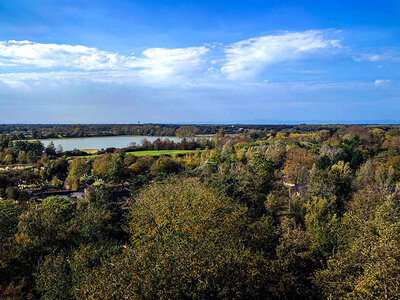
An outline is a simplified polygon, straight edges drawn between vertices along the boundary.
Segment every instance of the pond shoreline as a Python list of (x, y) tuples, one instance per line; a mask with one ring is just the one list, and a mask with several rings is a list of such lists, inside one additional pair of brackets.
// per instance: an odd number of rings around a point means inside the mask
[(125, 135), (120, 136), (112, 136), (92, 137), (70, 138), (60, 139), (62, 138), (52, 139), (54, 138), (37, 140), (44, 144), (45, 147), (52, 142), (56, 148), (61, 145), (64, 151), (68, 151), (76, 149), (81, 150), (87, 149), (96, 150), (111, 148), (124, 148), (128, 147), (131, 143), (135, 143), (139, 145), (145, 139), (152, 142), (159, 138), (163, 140), (167, 139), (171, 141), (178, 142), (183, 139), (173, 136), (159, 136)]
[[(171, 138), (179, 138), (176, 136), (159, 136), (139, 135), (103, 135), (105, 136), (99, 135), (101, 136), (92, 136), (72, 137), (65, 137), (45, 138), (39, 138), (33, 139), (35, 138), (21, 140), (24, 141), (36, 141), (51, 140), (55, 140), (74, 139), (80, 139), (99, 138), (107, 138), (130, 137), (141, 137), (145, 138), (147, 137)], [(195, 137), (185, 137), (188, 138), (197, 138)], [(200, 135), (199, 138), (201, 137)]]

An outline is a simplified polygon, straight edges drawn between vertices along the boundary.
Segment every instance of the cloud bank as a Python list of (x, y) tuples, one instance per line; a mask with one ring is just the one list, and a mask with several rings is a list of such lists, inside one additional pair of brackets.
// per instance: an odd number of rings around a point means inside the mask
[(201, 61), (200, 57), (209, 50), (204, 47), (193, 47), (176, 49), (150, 48), (143, 51), (142, 57), (126, 56), (80, 45), (65, 45), (36, 43), (29, 41), (2, 41), (0, 44), (0, 67), (3, 69), (19, 67), (25, 69), (42, 69), (61, 68), (79, 70), (114, 70), (143, 69), (148, 71), (153, 74), (166, 74), (178, 72), (187, 68), (197, 66)]
[[(199, 74), (199, 70), (204, 73), (212, 69), (214, 75), (224, 76), (229, 79), (253, 77), (261, 72), (269, 65), (279, 63), (290, 60), (303, 59), (321, 49), (339, 46), (339, 41), (327, 38), (327, 32), (321, 31), (305, 31), (307, 32), (287, 33), (257, 37), (216, 48), (212, 48), (204, 46), (170, 49), (166, 48), (149, 48), (145, 50), (138, 56), (128, 56), (118, 53), (103, 51), (96, 48), (79, 45), (46, 44), (29, 41), (0, 41), (0, 70), (6, 71), (15, 70), (22, 71), (26, 70), (33, 71), (53, 70), (74, 71), (137, 71), (137, 75), (150, 76), (166, 76), (184, 73), (188, 75), (192, 72)], [(206, 54), (211, 52), (216, 59), (211, 60)]]
[[(357, 68), (354, 64), (382, 64), (390, 59), (387, 51), (377, 54), (363, 54), (370, 52), (349, 50), (336, 30), (311, 30), (299, 32), (284, 32), (255, 37), (223, 45), (218, 43), (178, 48), (147, 48), (140, 52), (128, 55), (117, 51), (106, 51), (93, 47), (25, 41), (0, 41), (0, 111), (3, 122), (86, 122), (156, 122), (217, 122), (263, 120), (284, 120), (288, 121), (323, 118), (327, 115), (337, 115), (329, 119), (354, 119), (393, 118), (400, 113), (398, 81), (382, 72), (376, 75), (372, 72)], [(351, 70), (362, 70), (357, 74), (340, 69), (338, 73), (337, 65), (344, 64)]]

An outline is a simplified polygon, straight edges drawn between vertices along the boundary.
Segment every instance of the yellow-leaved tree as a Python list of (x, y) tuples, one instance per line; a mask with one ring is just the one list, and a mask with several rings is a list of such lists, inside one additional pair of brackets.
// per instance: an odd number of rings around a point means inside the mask
[[(78, 298), (107, 299), (115, 299), (160, 298), (164, 299), (213, 298), (224, 298), (259, 297), (267, 295), (272, 272), (269, 262), (259, 251), (254, 249), (255, 245), (269, 243), (274, 239), (271, 221), (267, 218), (263, 221), (259, 221), (256, 226), (249, 225), (245, 207), (235, 203), (230, 199), (204, 187), (196, 180), (173, 180), (167, 183), (156, 184), (144, 189), (136, 198), (130, 210), (130, 219), (128, 230), (131, 236), (131, 244), (126, 246), (123, 252), (101, 266), (88, 272), (81, 283), (76, 289)], [(252, 237), (257, 237), (257, 242), (248, 237), (250, 232)], [(254, 234), (255, 229), (259, 234)]]

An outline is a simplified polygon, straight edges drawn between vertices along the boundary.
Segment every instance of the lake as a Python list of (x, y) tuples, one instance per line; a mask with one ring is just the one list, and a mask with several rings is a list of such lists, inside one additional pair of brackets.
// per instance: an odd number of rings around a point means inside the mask
[(91, 137), (77, 138), (55, 139), (50, 139), (38, 140), (46, 146), (52, 141), (56, 148), (60, 145), (62, 146), (64, 151), (76, 149), (82, 150), (85, 149), (105, 149), (110, 147), (121, 148), (127, 147), (130, 143), (134, 142), (139, 145), (143, 139), (147, 139), (148, 141), (152, 142), (158, 138), (165, 139), (177, 142), (181, 140), (181, 138), (173, 137), (166, 137), (144, 136), (113, 136), (109, 137)]

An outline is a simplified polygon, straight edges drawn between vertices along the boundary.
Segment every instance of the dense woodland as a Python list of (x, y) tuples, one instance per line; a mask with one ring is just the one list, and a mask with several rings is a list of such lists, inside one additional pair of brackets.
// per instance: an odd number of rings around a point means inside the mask
[[(0, 134), (8, 135), (14, 140), (23, 140), (53, 138), (68, 138), (106, 136), (131, 135), (158, 136), (180, 136), (185, 137), (197, 135), (215, 135), (221, 132), (225, 134), (240, 134), (259, 131), (269, 132), (272, 131), (290, 133), (304, 133), (313, 132), (321, 130), (329, 130), (331, 131), (344, 130), (352, 125), (334, 124), (314, 125), (310, 124), (288, 125), (256, 125), (242, 124), (220, 125), (213, 124), (211, 125), (188, 125), (166, 124), (69, 124), (52, 124), (46, 125), (34, 124), (28, 125), (20, 124), (0, 125)], [(386, 131), (392, 129), (400, 129), (400, 125), (368, 125), (367, 128), (380, 128)]]
[[(231, 126), (210, 126), (210, 133), (196, 126), (196, 134), (219, 134), (213, 139), (145, 142), (130, 149), (109, 149), (94, 156), (64, 152), (50, 144), (46, 149), (40, 142), (22, 141), (35, 130), (41, 137), (60, 136), (56, 126), (4, 126), (0, 140), (0, 198), (0, 298), (13, 299), (186, 299), (239, 298), (286, 299), (400, 299), (400, 130), (392, 126), (358, 126), (328, 125), (324, 128), (305, 125), (269, 128), (265, 127), (244, 128), (244, 132), (229, 132)], [(178, 156), (135, 156), (134, 151), (172, 149), (189, 149), (195, 152)], [(74, 126), (69, 129), (81, 128), (84, 134), (100, 135), (110, 130), (96, 125)], [(59, 190), (82, 191), (82, 197), (45, 196)], [(179, 127), (165, 125), (155, 135), (175, 135)], [(193, 128), (184, 127), (178, 135), (193, 135)], [(119, 188), (129, 189), (130, 196), (122, 196), (114, 191)], [(119, 134), (143, 134), (128, 132)]]

